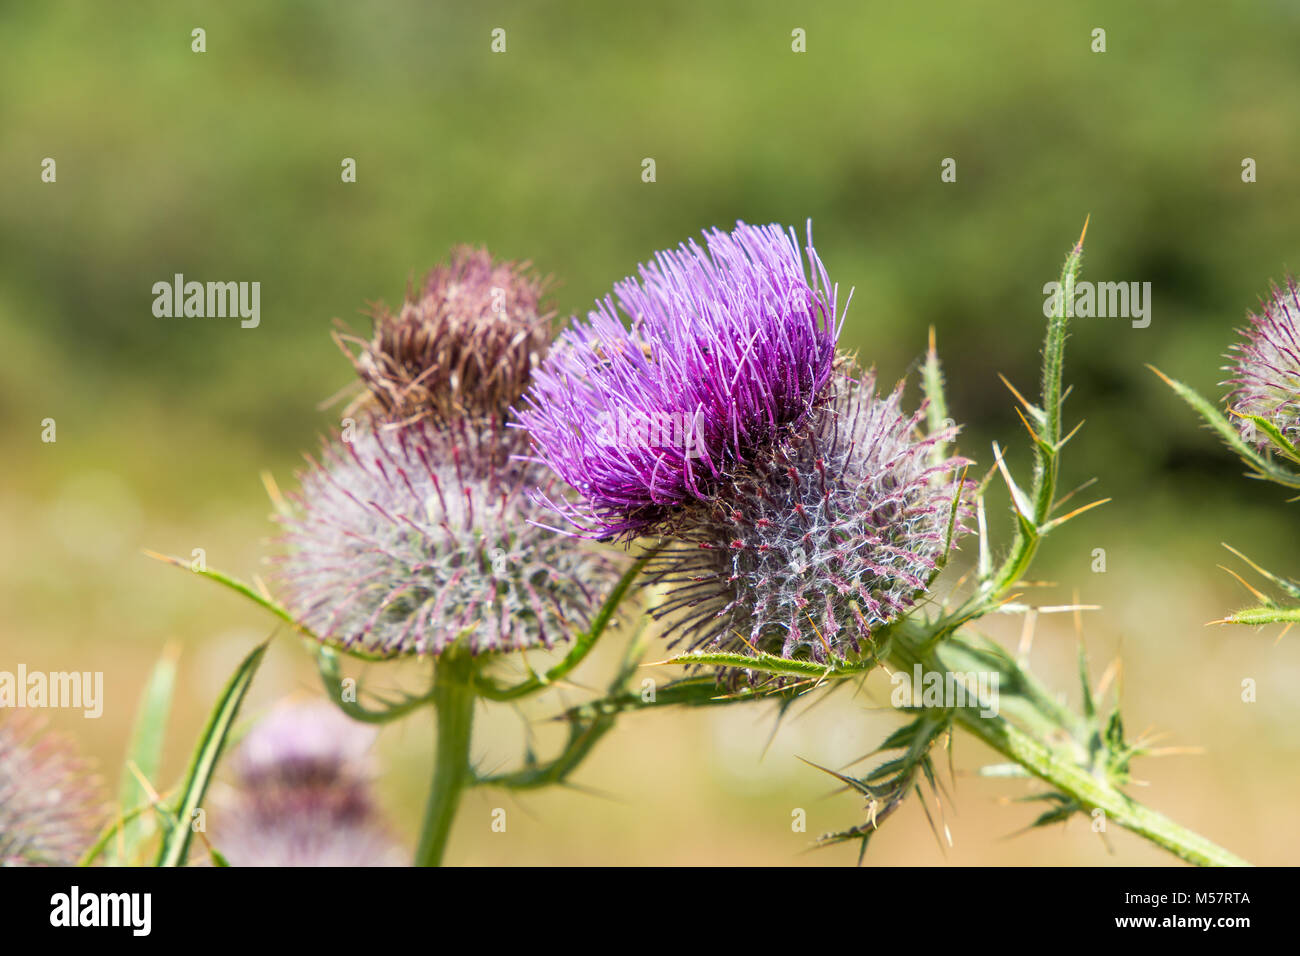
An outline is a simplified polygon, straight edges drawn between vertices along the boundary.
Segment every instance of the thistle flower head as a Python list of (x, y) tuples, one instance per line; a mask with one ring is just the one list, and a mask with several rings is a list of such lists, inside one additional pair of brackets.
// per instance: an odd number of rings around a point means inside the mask
[(311, 461), (291, 510), (279, 518), (287, 531), (276, 577), (290, 613), (320, 640), (381, 655), (439, 653), (459, 640), (474, 653), (553, 645), (587, 623), (619, 571), (617, 556), (533, 523), (546, 515), (532, 491), (548, 492), (555, 480), (538, 465), (525, 462), (510, 468), (484, 467), (497, 458), (490, 436), (471, 428), (447, 430), (422, 422), (399, 429), (361, 428), (350, 441), (329, 441), (319, 462)]
[(382, 417), (392, 422), (430, 418), (441, 423), (467, 419), (489, 419), (501, 422), (526, 389), (531, 372), (547, 350), (551, 337), (551, 316), (541, 305), (547, 282), (531, 273), (528, 263), (496, 262), (487, 250), (464, 246), (454, 249), (449, 263), (432, 269), (418, 293), (410, 292), (397, 315), (381, 307), (373, 313), (374, 329), (369, 341), (340, 334), (338, 342), (352, 361)]
[(362, 783), (370, 779), (374, 767), (369, 753), (376, 735), (372, 728), (348, 718), (326, 700), (278, 705), (251, 730), (241, 742), (232, 762), (241, 785), (247, 789), (296, 788), (320, 781)]
[(733, 469), (752, 463), (755, 453), (804, 422), (825, 390), (835, 359), (836, 295), (809, 239), (807, 254), (813, 278), (808, 279), (795, 239), (778, 227), (738, 224), (734, 232), (706, 232), (707, 251), (692, 241), (640, 267), (640, 279), (626, 278), (586, 319), (565, 331), (537, 372), (518, 419), (531, 435), (537, 455), (578, 491), (584, 503), (578, 508), (560, 508), (575, 524), (600, 537), (634, 533), (655, 523), (675, 507), (708, 498)]
[(63, 739), (42, 731), (36, 723), (0, 715), (0, 866), (73, 866), (94, 840), (102, 805), (97, 785), (86, 765)]
[(875, 630), (910, 610), (949, 551), (967, 512), (969, 487), (960, 477), (967, 460), (933, 455), (935, 445), (952, 440), (956, 429), (921, 435), (924, 407), (911, 416), (901, 410), (902, 384), (886, 397), (878, 397), (872, 373), (859, 377), (842, 370), (831, 383), (829, 399), (797, 434), (754, 453), (709, 500), (691, 504), (674, 517), (665, 532), (674, 543), (661, 560), (657, 576), (672, 589), (659, 614), (668, 615), (678, 636), (692, 647), (743, 652), (747, 649), (820, 661), (859, 652)]
[(1235, 363), (1230, 369), (1234, 376), (1226, 383), (1234, 387), (1226, 399), (1245, 438), (1265, 451), (1272, 447), (1271, 440), (1247, 416), (1256, 416), (1268, 420), (1293, 444), (1300, 442), (1300, 291), (1294, 279), (1288, 279), (1286, 291), (1273, 287), (1270, 299), (1264, 302), (1260, 312), (1249, 315), (1250, 327), (1242, 331), (1242, 340), (1231, 347)]
[(381, 820), (370, 789), (374, 769), (368, 753), (376, 735), (373, 729), (350, 720), (328, 702), (281, 705), (251, 731), (233, 756), (238, 788), (217, 817), (216, 844), (233, 865), (241, 866), (380, 866), (401, 864), (401, 853)]

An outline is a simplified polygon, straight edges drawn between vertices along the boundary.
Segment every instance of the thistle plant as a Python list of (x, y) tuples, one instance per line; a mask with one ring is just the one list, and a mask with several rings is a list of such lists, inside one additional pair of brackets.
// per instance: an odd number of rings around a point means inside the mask
[[(879, 665), (949, 675), (993, 674), (1003, 691), (999, 711), (991, 715), (975, 689), (960, 702), (908, 708), (916, 717), (881, 744), (879, 752), (900, 751), (860, 779), (830, 772), (865, 798), (868, 819), (861, 827), (822, 836), (822, 845), (857, 840), (863, 851), (881, 823), (924, 783), (939, 792), (934, 754), (960, 725), (1010, 760), (988, 772), (1036, 777), (1048, 786), (1040, 796), (1050, 807), (1034, 823), (1043, 826), (1095, 811), (1193, 863), (1235, 864), (1243, 861), (1134, 801), (1126, 792), (1132, 760), (1150, 750), (1145, 741), (1127, 741), (1117, 706), (1102, 714), (1083, 661), (1084, 711), (1071, 713), (1012, 656), (970, 627), (987, 614), (1036, 610), (1013, 602), (1041, 542), (1059, 527), (1106, 500), (1061, 512), (1073, 494), (1056, 494), (1061, 452), (1074, 433), (1061, 428), (1067, 311), (1082, 261), (1082, 235), (1062, 268), (1063, 301), (1046, 332), (1041, 402), (1033, 405), (1012, 388), (1036, 457), (1031, 482), (1022, 490), (994, 445), (995, 467), (972, 489), (960, 473), (970, 462), (948, 452), (953, 439), (933, 335), (922, 371), (926, 402), (913, 418), (899, 412), (897, 392), (886, 401), (875, 396), (873, 380), (837, 373), (803, 393), (803, 405), (765, 419), (771, 426), (744, 442), (739, 428), (725, 430), (709, 461), (720, 462), (704, 494), (687, 480), (689, 464), (665, 457), (655, 485), (688, 491), (650, 502), (611, 496), (567, 438), (563, 419), (553, 428), (531, 428), (540, 456), (579, 478), (575, 486), (605, 534), (657, 533), (664, 548), (651, 569), (677, 588), (660, 610), (686, 613), (679, 626), (692, 638), (690, 648), (667, 662), (705, 671), (661, 687), (652, 703), (625, 692), (568, 711), (576, 725), (621, 712), (679, 705), (712, 706), (772, 698), (782, 702), (864, 676)], [(677, 256), (641, 270), (647, 286), (686, 289), (659, 312), (634, 311), (633, 331), (650, 346), (645, 363), (624, 349), (628, 396), (639, 395), (634, 372), (653, 379), (681, 365), (660, 345), (680, 323), (705, 342), (727, 333), (726, 303), (753, 301), (727, 286), (729, 277), (747, 291), (749, 275), (771, 256), (753, 255), (749, 263), (684, 246)], [(536, 377), (547, 406), (580, 417), (587, 409), (586, 394), (622, 394), (594, 386), (567, 396), (577, 350), (554, 351)], [(970, 510), (979, 529), (979, 554), (968, 594), (954, 585), (942, 601), (932, 589)], [(1003, 477), (1012, 501), (1013, 537), (1004, 557), (993, 562), (984, 497), (995, 473)], [(589, 350), (585, 358), (590, 382), (612, 373), (607, 350)], [(763, 394), (763, 379), (781, 381), (790, 372), (778, 363), (750, 371), (748, 384)], [(756, 248), (760, 232), (741, 224), (723, 249)], [(798, 327), (803, 314), (761, 304), (756, 312)], [(786, 546), (786, 564), (764, 563), (777, 540)], [(720, 409), (734, 418), (746, 406), (737, 401)], [(597, 446), (591, 455), (597, 465), (611, 457)], [(581, 522), (582, 508), (558, 509)], [(738, 671), (749, 677), (743, 684), (725, 679)], [(808, 260), (821, 268), (809, 241)]]
[(76, 862), (92, 842), (101, 822), (103, 802), (97, 782), (85, 761), (76, 754), (67, 741), (30, 720), (10, 716), (0, 709), (0, 866), (68, 866)]
[[(707, 252), (693, 243), (642, 268), (642, 281), (628, 280), (615, 288), (633, 323), (629, 332), (614, 318), (609, 300), (584, 324), (574, 326), (541, 369), (522, 418), (540, 455), (579, 490), (583, 502), (560, 509), (570, 516), (586, 511), (603, 536), (657, 535), (661, 541), (650, 579), (668, 585), (668, 597), (653, 613), (669, 619), (690, 648), (769, 651), (823, 662), (869, 646), (873, 630), (908, 610), (951, 547), (965, 485), (955, 476), (967, 462), (941, 454), (957, 430), (948, 427), (917, 439), (924, 409), (909, 417), (900, 410), (901, 385), (887, 399), (878, 398), (873, 374), (860, 375), (849, 359), (835, 362), (836, 297), (809, 237), (807, 253), (814, 280), (807, 282), (793, 233), (742, 224), (730, 235), (714, 230), (707, 238)], [(693, 423), (674, 446), (595, 428), (602, 419), (649, 422), (665, 415)]]
[[(327, 692), (342, 711), (362, 723), (383, 724), (428, 707), (437, 717), (433, 782), (415, 860), (424, 866), (441, 861), (463, 790), (474, 785), (513, 785), (509, 776), (479, 778), (470, 759), (474, 709), (482, 699), (514, 702), (553, 685), (580, 664), (612, 619), (644, 559), (546, 527), (548, 504), (569, 494), (544, 466), (513, 453), (527, 447), (527, 433), (503, 425), (550, 341), (550, 318), (541, 299), (545, 284), (521, 264), (497, 262), (485, 251), (462, 248), (433, 272), (397, 315), (377, 309), (370, 340), (340, 337), (367, 392), (348, 409), (363, 419), (325, 441), (320, 459), (309, 458), (297, 492), (275, 497), (282, 534), (269, 589), (251, 587), (216, 571), (199, 571), (269, 608), (311, 642)], [(372, 662), (411, 657), (429, 662), (433, 672), (428, 693), (370, 702), (345, 688), (342, 657)], [(563, 780), (571, 754), (544, 768), (529, 753), (518, 786)], [(565, 647), (568, 653), (544, 673), (533, 672), (522, 652)], [(506, 655), (519, 658), (529, 676), (512, 685), (492, 673)], [(574, 748), (590, 748), (598, 735), (587, 734)], [(615, 688), (631, 676), (625, 667)]]
[[(1294, 279), (1288, 278), (1283, 289), (1273, 286), (1257, 312), (1248, 313), (1248, 324), (1229, 348), (1223, 411), (1188, 386), (1151, 367), (1203, 420), (1246, 465), (1248, 476), (1294, 490), (1300, 487), (1300, 373), (1300, 289)], [(1284, 633), (1300, 619), (1300, 583), (1262, 568), (1227, 543), (1226, 548), (1286, 597), (1272, 598), (1249, 584), (1239, 575), (1230, 571), (1260, 602), (1229, 615), (1215, 623), (1257, 625), (1285, 623)]]
[[(937, 799), (942, 787), (936, 758), (961, 728), (1004, 756), (988, 774), (1037, 778), (1046, 805), (1036, 827), (1097, 813), (1192, 863), (1239, 864), (1241, 859), (1133, 800), (1127, 793), (1133, 762), (1152, 749), (1127, 737), (1117, 703), (1104, 705), (1081, 654), (1082, 707), (1070, 710), (1016, 657), (974, 629), (986, 615), (1047, 612), (1017, 600), (1039, 547), (1052, 532), (1103, 501), (1066, 509), (1074, 493), (1058, 494), (1062, 452), (1075, 432), (1063, 428), (1066, 313), (1082, 263), (1083, 236), (1065, 258), (1058, 312), (1047, 324), (1041, 393), (1034, 403), (1012, 388), (1035, 461), (1028, 481), (1016, 482), (998, 444), (981, 478), (956, 447), (933, 330), (921, 373), (922, 401), (909, 411), (903, 382), (890, 390), (837, 346), (847, 312), (808, 235), (802, 251), (792, 230), (741, 224), (657, 255), (551, 342), (539, 285), (524, 268), (461, 252), (394, 316), (379, 310), (371, 339), (343, 339), (364, 387), (357, 430), (334, 437), (276, 509), (285, 532), (270, 591), (204, 568), (198, 572), (260, 603), (307, 638), (330, 700), (353, 720), (377, 726), (429, 708), (436, 721), (434, 772), (415, 863), (441, 863), (463, 790), (480, 785), (522, 791), (566, 782), (622, 713), (683, 706), (710, 707), (769, 701), (781, 707), (885, 669), (955, 676), (967, 691), (957, 699), (902, 703), (907, 721), (873, 752), (890, 755), (860, 777), (828, 771), (864, 799), (864, 823), (820, 838), (821, 845), (868, 840), (910, 794)], [(482, 703), (514, 703), (564, 682), (625, 613), (634, 601), (659, 625), (633, 633), (607, 691), (563, 712), (568, 737), (554, 757), (540, 761), (529, 748), (518, 768), (485, 776), (470, 756), (475, 709)], [(261, 653), (247, 659), (223, 696), (164, 820), (181, 821), (202, 794)], [(344, 678), (344, 659), (380, 662), (398, 657), (426, 661), (433, 671), (427, 694), (383, 697)], [(685, 672), (646, 695), (628, 688), (655, 635)], [(1011, 535), (1002, 545), (990, 537), (987, 499), (997, 478), (1010, 497)], [(953, 582), (943, 574), (959, 544), (975, 550), (972, 570)], [(188, 837), (165, 838), (159, 863), (184, 862)], [(560, 660), (539, 673), (528, 656), (553, 648)], [(994, 677), (1001, 701), (988, 701), (979, 674)], [(510, 662), (527, 670), (524, 679), (505, 681)], [(1258, 418), (1281, 407), (1253, 404)]]

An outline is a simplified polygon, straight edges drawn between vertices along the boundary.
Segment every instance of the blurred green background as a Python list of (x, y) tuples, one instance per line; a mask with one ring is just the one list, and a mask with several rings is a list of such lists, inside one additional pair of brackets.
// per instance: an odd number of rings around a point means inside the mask
[[(370, 4), (12, 3), (0, 4), (0, 328), (4, 343), (0, 397), (0, 668), (104, 670), (107, 700), (101, 720), (51, 712), (115, 780), (138, 692), (166, 643), (180, 642), (183, 688), (166, 762), (174, 776), (229, 670), (273, 622), (235, 597), (143, 557), (142, 547), (184, 555), (203, 547), (209, 564), (248, 579), (259, 573), (270, 528), (260, 470), (291, 486), (297, 461), (339, 413), (317, 407), (351, 378), (328, 333), (335, 316), (364, 331), (366, 303), (399, 300), (405, 286), (459, 242), (481, 243), (558, 276), (561, 313), (580, 312), (655, 250), (738, 220), (814, 225), (817, 247), (842, 294), (855, 289), (843, 340), (888, 381), (912, 372), (934, 325), (965, 450), (987, 467), (995, 439), (1026, 469), (1026, 441), (998, 372), (1025, 390), (1036, 386), (1044, 286), (1091, 214), (1084, 278), (1153, 283), (1152, 325), (1139, 330), (1118, 319), (1079, 319), (1068, 353), (1069, 417), (1088, 421), (1064, 456), (1065, 487), (1095, 475), (1110, 504), (1052, 536), (1033, 575), (1058, 585), (1034, 594), (1046, 603), (1097, 602), (1084, 627), (1097, 670), (1120, 654), (1127, 724), (1205, 752), (1141, 762), (1139, 797), (1257, 863), (1296, 863), (1300, 651), (1271, 632), (1204, 626), (1249, 598), (1223, 571), (1225, 539), (1281, 573), (1300, 574), (1293, 513), (1279, 490), (1253, 482), (1143, 365), (1149, 362), (1217, 397), (1223, 354), (1250, 306), (1300, 258), (1300, 7), (1286, 3), (923, 4), (456, 4), (382, 1)], [(862, 805), (794, 756), (837, 767), (873, 748), (896, 723), (884, 683), (870, 696), (837, 695), (784, 723), (764, 753), (775, 717), (763, 708), (624, 720), (576, 779), (586, 788), (528, 796), (471, 792), (448, 856), (459, 863), (844, 864), (853, 848), (804, 853), (810, 835), (860, 821)], [(1032, 787), (971, 776), (991, 754), (959, 736), (955, 804), (944, 809), (956, 845), (942, 852), (914, 801), (874, 841), (868, 863), (1163, 863), (1165, 855), (1120, 832), (1107, 849), (1083, 824), (1011, 838), (1038, 810), (1011, 801)], [(261, 327), (245, 331), (234, 319), (155, 319), (151, 286), (179, 272), (198, 280), (261, 281)], [(430, 763), (431, 730), (423, 717), (383, 731), (383, 797), (402, 834), (413, 835)], [(249, 715), (290, 693), (319, 693), (306, 654), (282, 632), (253, 691)], [(1041, 617), (1033, 663), (1074, 698), (1072, 624)], [(475, 751), (489, 768), (510, 762), (522, 739), (517, 715), (483, 715)], [(541, 719), (582, 694), (572, 689), (532, 704), (524, 717)], [(1014, 642), (1021, 620), (997, 619), (987, 629)], [(491, 833), (489, 810), (508, 808), (507, 834)], [(790, 832), (793, 808), (807, 809), (809, 834)], [(342, 158), (357, 159), (358, 182), (340, 182)], [(57, 183), (40, 182), (42, 158), (57, 159)], [(1240, 702), (1242, 679), (1258, 681), (1258, 703)], [(939, 181), (943, 158), (957, 159), (957, 183)], [(190, 52), (192, 28), (207, 30), (207, 53)], [(1257, 160), (1258, 183), (1241, 182), (1242, 158)], [(507, 53), (489, 51), (494, 27), (507, 30)], [(57, 443), (41, 443), (42, 419), (57, 420)], [(1091, 572), (1093, 548), (1107, 549), (1107, 573)], [(656, 159), (657, 182), (641, 182), (642, 158)], [(806, 30), (807, 53), (791, 52), (792, 29)], [(1005, 544), (1010, 517), (999, 511), (992, 532)], [(1095, 27), (1107, 30), (1107, 52), (1090, 51)], [(607, 658), (579, 675), (594, 684)]]

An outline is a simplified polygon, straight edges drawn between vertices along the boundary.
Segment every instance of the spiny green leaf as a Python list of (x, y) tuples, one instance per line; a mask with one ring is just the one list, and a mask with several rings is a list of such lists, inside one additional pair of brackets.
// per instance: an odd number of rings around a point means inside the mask
[(351, 718), (360, 722), (378, 724), (394, 721), (433, 702), (433, 692), (416, 697), (405, 696), (400, 700), (386, 703), (385, 709), (380, 710), (370, 709), (348, 698), (344, 691), (338, 655), (332, 648), (320, 645), (313, 645), (316, 655), (318, 671), (329, 699)]
[(646, 699), (640, 691), (629, 691), (610, 694), (603, 698), (572, 707), (561, 715), (561, 720), (586, 720), (596, 715), (673, 706), (699, 707), (728, 705), (750, 701), (773, 699), (781, 701), (791, 700), (802, 691), (798, 686), (742, 687), (733, 691), (723, 690), (712, 675), (700, 675), (672, 681), (655, 689), (652, 699)]
[(1107, 722), (1106, 739), (1109, 749), (1114, 753), (1124, 752), (1128, 749), (1124, 739), (1124, 727), (1120, 710), (1117, 706), (1112, 712)]
[(885, 761), (871, 769), (863, 779), (868, 782), (883, 781), (909, 771), (916, 763), (905, 755)]
[(910, 749), (917, 735), (921, 729), (921, 724), (920, 720), (914, 720), (896, 729), (878, 746), (874, 752), (879, 753), (896, 749)]
[(1059, 516), (1042, 524), (1038, 530), (1040, 535), (1047, 535), (1066, 523), (1091, 510), (1110, 502), (1111, 498), (1103, 498), (1077, 508), (1064, 515)]
[[(1015, 499), (1016, 531), (1012, 547), (996, 572), (985, 580), (980, 592), (987, 605), (996, 604), (1021, 577), (1031, 562), (1042, 537), (1040, 527), (1047, 522), (1055, 495), (1059, 466), (1063, 396), (1062, 383), (1070, 306), (1081, 267), (1084, 240), (1088, 224), (1086, 219), (1081, 235), (1069, 252), (1063, 265), (1059, 285), (1059, 303), (1049, 320), (1043, 347), (1042, 400), (1042, 416), (1034, 443), (1034, 469), (1031, 495), (1019, 497), (1031, 499), (1031, 505)], [(999, 462), (1005, 478), (1010, 476)]]
[(781, 675), (807, 677), (823, 677), (844, 669), (808, 661), (790, 659), (764, 653), (753, 655), (724, 652), (693, 652), (677, 656), (661, 663), (688, 666), (704, 665), (750, 669)]
[[(929, 434), (934, 435), (943, 431), (948, 425), (948, 409), (945, 395), (943, 375), (935, 343), (935, 331), (932, 325), (929, 332), (929, 344), (922, 370), (921, 382), (923, 393), (927, 400), (927, 425)], [(930, 459), (933, 464), (941, 464), (946, 458), (947, 442), (936, 442), (931, 448)]]
[(1290, 580), (1274, 574), (1256, 563), (1236, 549), (1224, 543), (1224, 547), (1239, 558), (1247, 563), (1258, 574), (1270, 581), (1292, 597), (1300, 598), (1300, 584)]
[(976, 498), (976, 509), (978, 541), (977, 574), (977, 579), (981, 582), (987, 581), (992, 575), (992, 560), (987, 529), (987, 521), (983, 495), (979, 494)]
[(1032, 529), (1036, 528), (1032, 518), (1033, 509), (1029, 499), (1013, 479), (1003, 459), (1003, 454), (997, 442), (993, 442), (993, 447), (996, 464), (1011, 495), (1013, 506), (1018, 516)]
[(1030, 824), (1030, 827), (1035, 828), (1044, 827), (1064, 822), (1070, 818), (1076, 811), (1074, 807), (1061, 807), (1061, 808), (1049, 810), (1043, 813)]
[(1290, 488), (1300, 488), (1300, 475), (1284, 468), (1260, 454), (1253, 446), (1246, 442), (1236, 427), (1217, 407), (1188, 386), (1167, 376), (1154, 366), (1147, 365), (1156, 374), (1181, 398), (1217, 433), (1227, 446), (1245, 462), (1257, 476)]
[[(237, 593), (270, 612), (288, 624), (295, 630), (314, 640), (320, 640), (306, 627), (294, 618), (287, 609), (268, 596), (263, 594), (248, 584), (222, 572), (212, 569), (192, 567), (192, 563), (177, 557), (146, 550), (147, 556), (203, 577)], [(366, 661), (391, 660), (396, 654), (376, 654), (357, 648), (351, 648), (340, 645), (331, 645), (341, 653)]]
[(1300, 453), (1295, 446), (1281, 431), (1273, 422), (1261, 416), (1255, 415), (1239, 415), (1250, 421), (1271, 440), (1275, 447), (1286, 457), (1300, 465)]
[(1221, 623), (1232, 623), (1253, 626), (1259, 626), (1277, 623), (1300, 623), (1300, 606), (1283, 607), (1277, 606), (1258, 606), (1241, 610), (1224, 619)]
[(943, 548), (940, 557), (936, 562), (934, 571), (929, 575), (929, 584), (934, 581), (947, 565), (952, 552), (952, 545), (956, 531), (957, 519), (961, 512), (960, 503), (965, 484), (965, 470), (955, 484), (953, 497), (950, 503), (949, 519), (946, 531)]
[(1080, 639), (1078, 649), (1078, 666), (1080, 682), (1082, 687), (1082, 701), (1085, 718), (1089, 721), (1095, 720), (1096, 708), (1090, 684), (1085, 644)]
[(515, 790), (539, 789), (551, 785), (563, 783), (591, 752), (599, 740), (613, 727), (614, 717), (610, 714), (602, 714), (571, 722), (568, 738), (565, 745), (557, 757), (545, 763), (538, 762), (535, 757), (520, 770), (484, 777), (474, 777), (474, 786), (494, 786)]
[(872, 796), (876, 794), (876, 788), (871, 786), (867, 781), (852, 777), (815, 763), (804, 758), (798, 758), (810, 766), (831, 776), (838, 780), (847, 787), (865, 795)]

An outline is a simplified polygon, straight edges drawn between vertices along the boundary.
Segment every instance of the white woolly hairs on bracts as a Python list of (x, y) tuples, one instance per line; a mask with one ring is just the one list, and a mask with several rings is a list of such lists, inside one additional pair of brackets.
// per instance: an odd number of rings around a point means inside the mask
[(619, 553), (566, 536), (536, 523), (550, 515), (536, 498), (556, 481), (541, 465), (503, 461), (493, 442), (464, 429), (452, 431), (421, 422), (401, 429), (359, 428), (351, 442), (333, 441), (303, 475), (301, 492), (291, 497), (292, 511), (280, 519), (286, 531), (275, 577), (291, 615), (323, 641), (380, 655), (440, 653), (461, 639), (474, 654), (553, 646), (587, 624), (597, 604), (621, 572)]
[(926, 436), (919, 433), (925, 407), (910, 416), (901, 411), (902, 388), (878, 398), (871, 373), (859, 378), (841, 373), (833, 383), (831, 398), (807, 429), (737, 473), (717, 499), (685, 512), (669, 532), (675, 544), (656, 565), (657, 580), (670, 590), (657, 615), (669, 618), (670, 629), (693, 648), (738, 651), (755, 650), (816, 660), (860, 652), (874, 630), (910, 610), (958, 533), (968, 512), (969, 486), (959, 478), (968, 460), (955, 457), (932, 463), (932, 447), (955, 437), (955, 428)]

